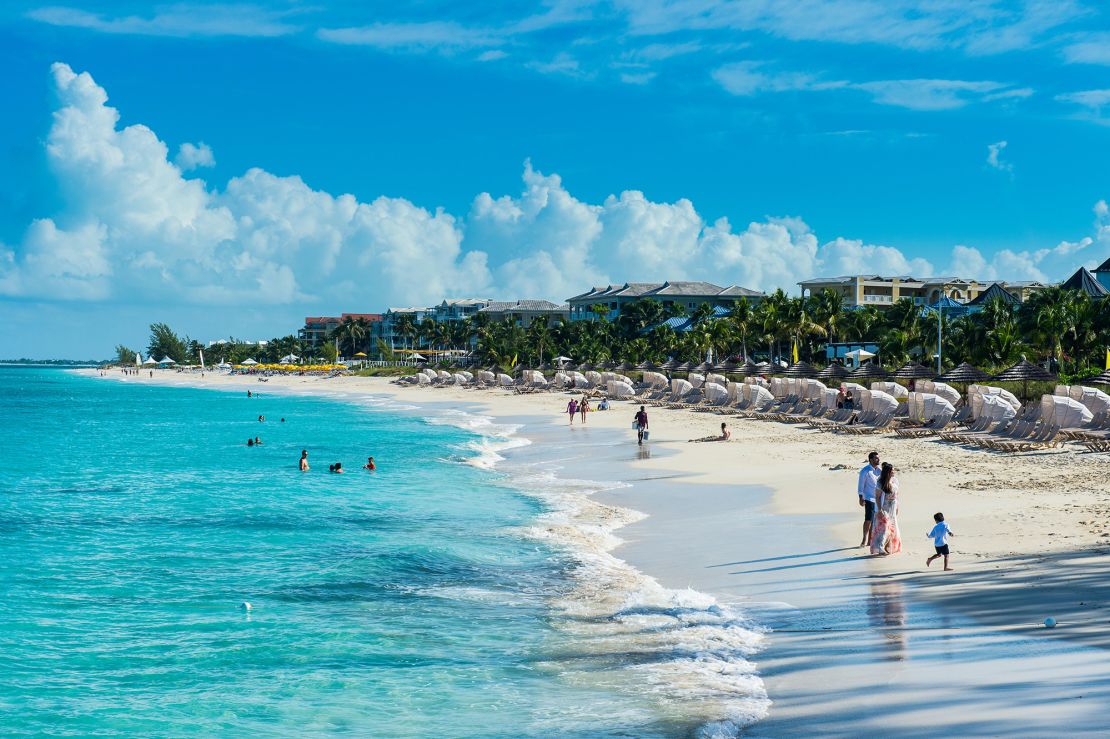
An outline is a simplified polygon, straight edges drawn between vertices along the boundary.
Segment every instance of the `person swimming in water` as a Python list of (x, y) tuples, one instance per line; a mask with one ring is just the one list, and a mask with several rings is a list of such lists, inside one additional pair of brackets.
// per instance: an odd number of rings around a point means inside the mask
[(255, 440), (251, 438), (248, 438), (247, 447), (251, 447), (255, 445)]
[(341, 474), (345, 471), (342, 468), (342, 462), (338, 462), (333, 465), (332, 472), (337, 474)]
[(260, 415), (258, 418), (259, 423), (260, 422), (264, 422), (265, 421), (265, 417), (264, 415)]
[(372, 471), (376, 469), (376, 465), (372, 456), (370, 456), (366, 465), (364, 465), (364, 469), (370, 470)]
[(301, 457), (299, 463), (299, 468), (301, 472), (309, 471), (310, 467), (308, 461), (308, 454), (307, 450), (302, 450)]
[(258, 446), (262, 445), (262, 442), (260, 438), (256, 436), (254, 439), (254, 446)]

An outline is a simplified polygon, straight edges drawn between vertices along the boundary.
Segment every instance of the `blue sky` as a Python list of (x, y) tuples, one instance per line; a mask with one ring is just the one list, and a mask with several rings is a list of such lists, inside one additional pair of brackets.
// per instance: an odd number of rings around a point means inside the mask
[(5, 102), (0, 131), (0, 288), (5, 356), (106, 356), (115, 343), (142, 344), (149, 321), (166, 319), (196, 338), (263, 338), (293, 332), (306, 314), (367, 311), (461, 295), (563, 299), (595, 283), (686, 277), (771, 290), (817, 275), (861, 271), (957, 274), (984, 279), (1057, 279), (1109, 256), (1110, 20), (1099, 2), (856, 1), (761, 2), (479, 3), (461, 9), (445, 3), (85, 3), (50, 5), (19, 0), (0, 8), (0, 92)]

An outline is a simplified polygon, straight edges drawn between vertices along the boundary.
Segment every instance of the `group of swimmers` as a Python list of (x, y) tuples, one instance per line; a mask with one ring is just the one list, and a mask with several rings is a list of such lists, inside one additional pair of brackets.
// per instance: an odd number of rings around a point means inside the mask
[[(309, 471), (310, 467), (308, 461), (308, 454), (307, 450), (302, 450), (301, 457), (299, 461), (299, 470), (303, 472)], [(344, 474), (345, 472), (340, 461), (329, 465), (329, 472), (335, 474)], [(363, 465), (363, 469), (373, 471), (377, 469), (375, 461), (373, 456), (368, 456), (366, 465)]]

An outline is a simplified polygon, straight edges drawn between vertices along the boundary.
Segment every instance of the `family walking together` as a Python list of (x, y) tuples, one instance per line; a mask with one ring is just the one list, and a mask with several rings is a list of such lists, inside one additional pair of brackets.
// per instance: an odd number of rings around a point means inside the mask
[[(860, 547), (869, 547), (870, 555), (885, 556), (902, 552), (902, 541), (898, 519), (899, 511), (899, 485), (894, 466), (888, 462), (881, 462), (878, 451), (872, 451), (868, 456), (868, 462), (859, 472), (857, 489), (860, 506), (865, 510)], [(934, 516), (935, 525), (925, 536), (934, 540), (935, 554), (927, 559), (926, 566), (931, 565), (937, 559), (943, 557), (945, 571), (950, 571), (948, 538), (955, 535), (945, 521), (943, 513), (938, 512)]]

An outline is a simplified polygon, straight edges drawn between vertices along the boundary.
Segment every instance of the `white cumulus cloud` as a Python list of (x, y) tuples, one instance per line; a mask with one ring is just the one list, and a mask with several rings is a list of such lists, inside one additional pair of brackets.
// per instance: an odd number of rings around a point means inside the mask
[(179, 150), (174, 162), (183, 171), (188, 171), (198, 168), (215, 166), (215, 158), (212, 149), (202, 141), (197, 144), (187, 142), (180, 145)]
[(1001, 171), (1012, 172), (1012, 164), (1001, 159), (1002, 152), (1008, 145), (1007, 141), (1003, 140), (988, 145), (988, 151), (987, 162), (988, 166)]

